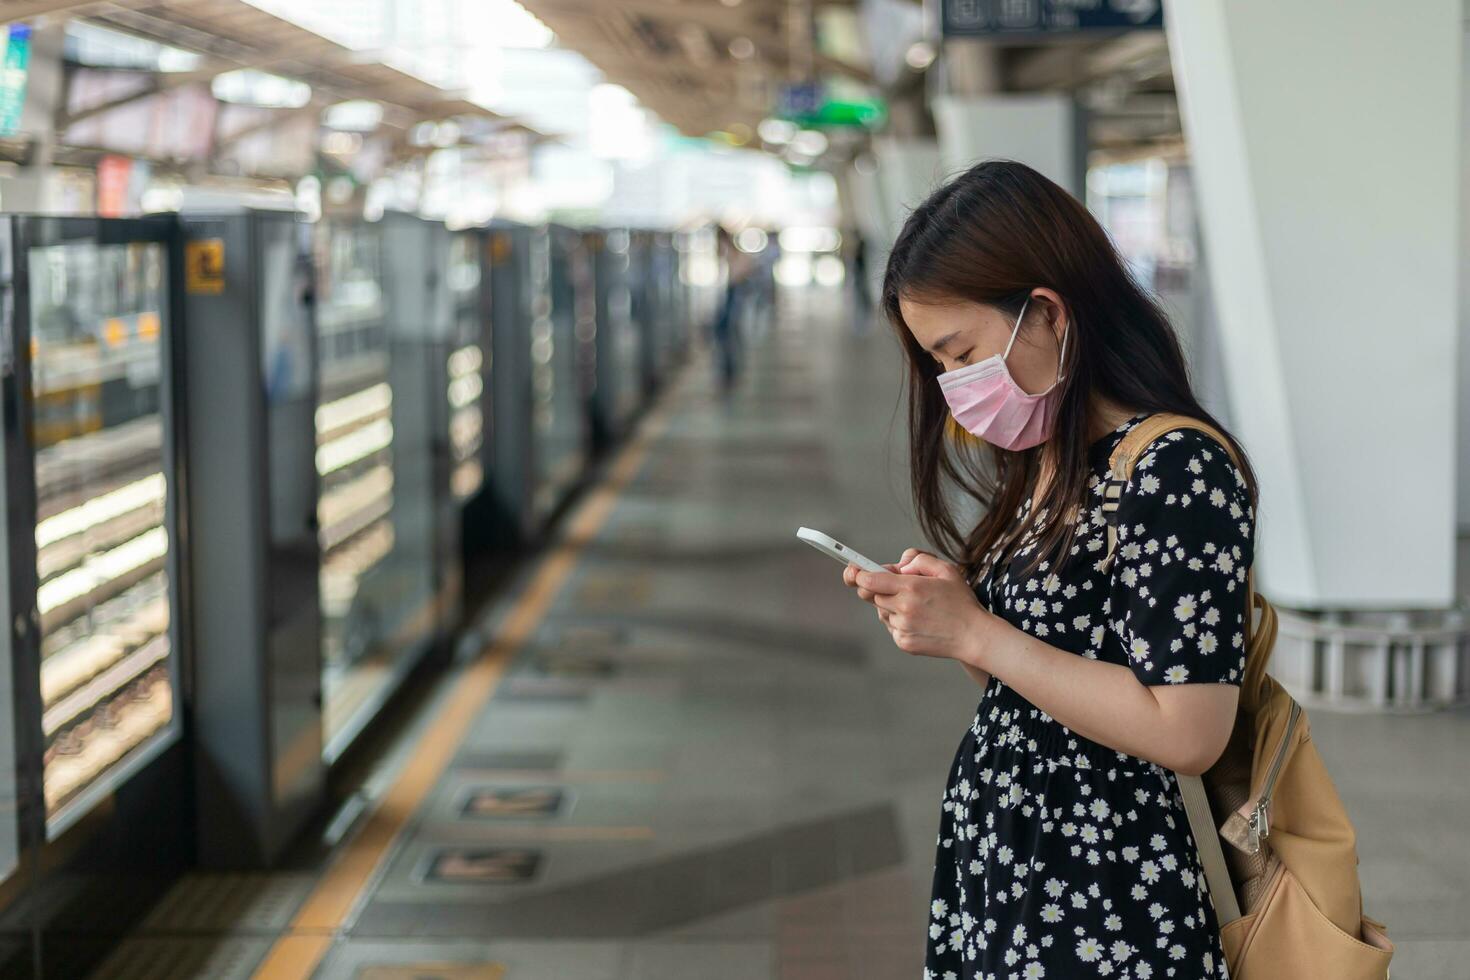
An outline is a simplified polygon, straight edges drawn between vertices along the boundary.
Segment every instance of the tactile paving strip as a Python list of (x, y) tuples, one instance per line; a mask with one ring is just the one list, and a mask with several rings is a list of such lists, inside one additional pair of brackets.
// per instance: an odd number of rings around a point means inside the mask
[(91, 980), (249, 980), (275, 938), (159, 937), (135, 936), (123, 941), (90, 976)]
[(314, 884), (314, 877), (306, 874), (236, 873), (197, 873), (184, 876), (156, 906), (144, 921), (141, 931), (225, 933), (233, 931), (284, 930)]

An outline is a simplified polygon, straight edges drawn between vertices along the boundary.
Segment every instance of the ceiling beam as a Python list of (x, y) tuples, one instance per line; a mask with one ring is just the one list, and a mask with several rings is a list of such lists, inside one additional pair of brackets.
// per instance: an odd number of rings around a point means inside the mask
[(1035, 51), (1015, 56), (1006, 71), (1008, 87), (1020, 91), (1071, 89), (1104, 76), (1128, 70), (1133, 67), (1168, 58), (1167, 44), (1163, 32), (1139, 30), (1102, 42), (1049, 44)]
[(227, 135), (221, 135), (215, 141), (212, 156), (218, 156), (221, 150), (231, 146), (248, 137), (277, 127), (302, 116), (320, 112), (324, 106), (319, 102), (314, 100), (305, 106), (288, 109), (272, 109), (270, 117), (243, 127)]
[[(307, 36), (291, 42), (266, 47), (257, 39), (243, 40), (220, 36), (227, 44), (209, 44), (209, 32), (166, 18), (168, 8), (159, 6), (145, 10), (131, 9), (114, 0), (107, 4), (106, 16), (97, 18), (104, 26), (145, 37), (158, 42), (205, 52), (215, 63), (209, 67), (195, 70), (210, 76), (239, 68), (262, 68), (299, 62), (306, 69), (321, 68), (330, 73), (334, 67), (369, 66), (378, 62), (363, 61), (351, 50), (280, 21)], [(314, 90), (334, 102), (366, 98), (420, 118), (434, 111), (434, 106), (452, 97), (426, 82), (406, 76), (422, 87), (431, 100), (392, 91), (392, 82), (367, 81), (344, 76), (337, 80), (323, 81), (319, 75), (303, 73)], [(271, 16), (246, 5), (240, 0), (241, 6), (265, 17)], [(492, 110), (479, 109), (486, 117), (499, 118)], [(192, 39), (179, 39), (179, 32), (191, 35)]]
[[(720, 35), (718, 47), (725, 48), (733, 37), (746, 37), (754, 43), (765, 60), (784, 67), (789, 65), (786, 36), (781, 15), (785, 7), (727, 7), (715, 0), (698, 0), (694, 2), (672, 3), (667, 0), (617, 0), (604, 4), (589, 4), (583, 0), (527, 0), (527, 7), (544, 18), (556, 33), (563, 34), (562, 19), (606, 22), (610, 16), (642, 17), (658, 23), (676, 37), (679, 25), (695, 24)], [(836, 74), (842, 74), (868, 84), (875, 80), (869, 69), (814, 51), (813, 58), (819, 69)], [(592, 52), (582, 51), (590, 60)]]
[(67, 14), (80, 8), (97, 5), (99, 0), (14, 0), (0, 6), (0, 26), (16, 21), (63, 14)]

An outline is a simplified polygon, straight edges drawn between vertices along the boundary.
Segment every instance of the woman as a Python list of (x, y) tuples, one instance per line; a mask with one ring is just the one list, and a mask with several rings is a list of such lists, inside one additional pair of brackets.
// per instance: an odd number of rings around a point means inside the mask
[[(1119, 505), (1117, 552), (1109, 565), (1100, 502), (1109, 454), (1127, 431), (1152, 412), (1177, 412), (1225, 429), (1195, 400), (1179, 343), (1164, 314), (1129, 276), (1104, 231), (1076, 199), (1027, 166), (985, 161), (937, 191), (909, 216), (888, 258), (881, 304), (900, 337), (908, 364), (912, 489), (925, 534), (957, 562), (912, 548), (884, 574), (848, 567), (844, 575), (908, 654), (955, 659), (984, 691), (948, 774), (937, 843), (925, 978), (1226, 977), (1216, 921), (1173, 771), (1200, 774), (1221, 754), (1232, 728), (1245, 652), (1246, 576), (1254, 555), (1255, 481), (1248, 462), (1238, 470), (1221, 444), (1193, 429), (1157, 438), (1141, 456)], [(976, 527), (965, 531), (947, 505), (954, 492), (972, 496), (985, 510)]]

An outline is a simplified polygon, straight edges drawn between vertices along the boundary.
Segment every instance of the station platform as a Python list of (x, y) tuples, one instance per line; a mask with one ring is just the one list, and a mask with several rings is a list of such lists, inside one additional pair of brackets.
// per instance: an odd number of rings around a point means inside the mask
[[(694, 358), (592, 488), (573, 504), (556, 539), (484, 610), (457, 666), (415, 697), (328, 825), (281, 872), (186, 875), (92, 975), (99, 980), (198, 978), (524, 980), (891, 980), (921, 976), (935, 835), (945, 774), (980, 693), (959, 666), (900, 653), (874, 615), (842, 586), (840, 569), (793, 537), (798, 525), (820, 526), (884, 561), (921, 542), (908, 501), (899, 352), (885, 324), (855, 325), (838, 290), (786, 291), (774, 322), (749, 336), (745, 372), (731, 397), (721, 398), (707, 351)], [(1463, 815), (1470, 810), (1470, 711), (1406, 716), (1312, 713), (1313, 731), (1359, 831), (1364, 889), (1399, 946), (1393, 975), (1426, 980), (1464, 976), (1470, 957), (1470, 855)]]

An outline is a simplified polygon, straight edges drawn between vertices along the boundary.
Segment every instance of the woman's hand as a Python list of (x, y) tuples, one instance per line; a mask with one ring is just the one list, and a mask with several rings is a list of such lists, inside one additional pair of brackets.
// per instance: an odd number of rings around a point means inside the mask
[[(844, 584), (856, 588), (858, 597), (865, 602), (872, 603), (874, 598), (874, 593), (866, 589), (857, 586), (856, 575), (863, 570), (856, 565), (849, 563), (844, 570)], [(883, 567), (892, 572), (898, 572), (899, 568), (915, 556), (923, 553), (914, 547), (905, 551), (897, 563), (883, 563)], [(880, 618), (884, 617), (880, 610)]]
[(971, 662), (975, 643), (983, 640), (987, 620), (994, 619), (980, 605), (959, 566), (915, 549), (908, 549), (897, 564), (883, 566), (890, 571), (882, 574), (863, 571), (850, 564), (844, 573), (844, 582), (857, 588), (859, 597), (874, 605), (881, 620), (900, 649), (911, 654), (953, 659), (963, 662)]

